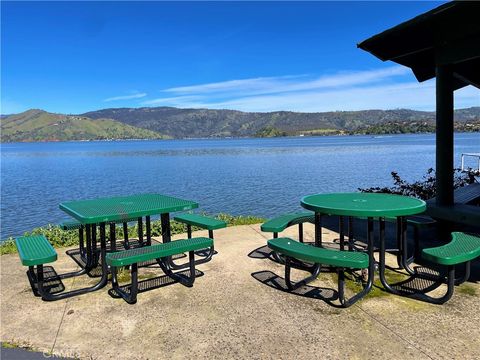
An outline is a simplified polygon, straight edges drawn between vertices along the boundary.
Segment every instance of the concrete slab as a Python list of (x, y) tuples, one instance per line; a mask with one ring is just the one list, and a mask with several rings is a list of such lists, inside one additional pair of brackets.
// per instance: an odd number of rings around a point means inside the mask
[[(478, 358), (480, 354), (480, 317), (473, 310), (480, 306), (480, 284), (468, 284), (477, 295), (466, 295), (457, 290), (452, 301), (443, 306), (430, 305), (390, 295), (368, 298), (347, 309), (334, 308), (321, 300), (280, 291), (259, 281), (252, 274), (283, 277), (283, 267), (266, 258), (247, 256), (256, 249), (264, 247), (270, 235), (261, 232), (258, 225), (246, 225), (215, 231), (215, 246), (218, 253), (210, 262), (197, 267), (205, 274), (198, 278), (192, 288), (174, 284), (140, 294), (136, 305), (128, 305), (123, 300), (111, 298), (108, 294), (108, 287), (94, 293), (51, 303), (43, 302), (31, 294), (24, 271), (15, 255), (1, 256), (2, 277), (1, 340), (27, 344), (38, 350), (52, 350), (57, 356), (101, 359), (204, 358), (222, 359), (291, 358), (319, 359), (390, 357), (399, 359), (464, 358)], [(325, 288), (324, 295), (332, 291), (327, 288), (335, 288), (335, 275), (322, 274), (312, 285)], [(74, 262), (62, 252), (56, 267), (61, 272)], [(67, 286), (77, 288), (96, 281), (85, 276), (77, 278)], [(338, 234), (324, 229), (324, 241), (333, 243)], [(161, 275), (159, 269), (140, 269), (143, 276)], [(305, 225), (306, 240), (313, 240), (313, 226)], [(285, 234), (296, 238), (297, 229), (292, 227)], [(206, 235), (206, 232), (197, 232), (196, 236)], [(179, 234), (173, 238), (186, 237)], [(392, 256), (388, 262), (395, 263)]]

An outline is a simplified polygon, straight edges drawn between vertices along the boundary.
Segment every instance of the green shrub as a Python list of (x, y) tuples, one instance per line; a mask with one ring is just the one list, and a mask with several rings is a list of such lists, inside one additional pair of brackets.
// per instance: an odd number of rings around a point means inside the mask
[[(397, 172), (393, 171), (391, 173), (394, 185), (391, 187), (383, 187), (359, 188), (359, 191), (370, 193), (380, 193), (395, 194), (414, 197), (424, 200), (430, 199), (436, 196), (436, 189), (435, 185), (436, 179), (434, 169), (430, 168), (421, 180), (410, 183), (405, 180), (403, 180)], [(475, 176), (477, 174), (473, 171), (462, 172), (461, 169), (454, 169), (454, 189), (462, 187), (475, 182)]]

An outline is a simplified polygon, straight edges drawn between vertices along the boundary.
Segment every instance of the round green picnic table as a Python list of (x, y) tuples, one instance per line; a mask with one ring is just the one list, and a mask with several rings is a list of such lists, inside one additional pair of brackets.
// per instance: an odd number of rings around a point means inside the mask
[[(352, 217), (367, 218), (367, 243), (370, 262), (375, 262), (373, 254), (374, 227), (373, 222), (376, 217), (379, 221), (380, 239), (380, 254), (379, 271), (381, 282), (386, 285), (385, 274), (385, 218), (397, 218), (397, 260), (400, 267), (410, 273), (413, 271), (408, 267), (406, 225), (405, 216), (418, 214), (424, 212), (426, 208), (426, 204), (423, 200), (399, 195), (375, 193), (327, 193), (304, 196), (301, 201), (301, 206), (315, 212), (315, 246), (321, 246), (321, 215), (337, 215), (340, 219), (339, 231), (340, 235), (340, 249), (344, 251), (343, 217), (348, 216), (350, 222)], [(352, 250), (352, 234), (349, 221), (349, 249)]]
[(366, 217), (397, 217), (417, 214), (426, 210), (426, 203), (422, 200), (399, 195), (375, 193), (326, 193), (306, 196), (301, 200), (302, 207), (317, 213), (343, 216)]

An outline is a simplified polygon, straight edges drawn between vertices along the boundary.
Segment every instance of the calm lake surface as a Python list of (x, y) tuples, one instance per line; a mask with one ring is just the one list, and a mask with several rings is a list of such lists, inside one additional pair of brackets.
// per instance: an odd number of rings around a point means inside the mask
[[(238, 215), (254, 215), (269, 217), (291, 211), (302, 210), (299, 204), (302, 196), (312, 193), (354, 191), (362, 187), (392, 185), (390, 173), (394, 169), (406, 180), (418, 180), (425, 174), (427, 169), (435, 165), (434, 134), (423, 135), (305, 137), (261, 139), (134, 141), (40, 143), (14, 143), (1, 145), (1, 239), (11, 236), (17, 236), (30, 229), (50, 223), (56, 223), (68, 217), (57, 207), (62, 201), (141, 193), (156, 192), (198, 201), (201, 210), (213, 214), (223, 212)], [(480, 133), (462, 133), (455, 136), (455, 162), (459, 165), (461, 152), (480, 152)]]

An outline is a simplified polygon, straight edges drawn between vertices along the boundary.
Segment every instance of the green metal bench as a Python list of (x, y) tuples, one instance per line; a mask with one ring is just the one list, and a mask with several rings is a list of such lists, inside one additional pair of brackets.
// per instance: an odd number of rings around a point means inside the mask
[[(48, 301), (57, 300), (93, 291), (103, 286), (107, 279), (105, 274), (102, 278), (99, 283), (91, 287), (83, 289), (79, 289), (63, 293), (64, 288), (61, 279), (69, 278), (75, 276), (81, 275), (85, 273), (85, 269), (64, 274), (57, 275), (53, 269), (47, 272), (53, 273), (53, 276), (45, 277), (46, 272), (44, 268), (44, 264), (52, 263), (57, 260), (57, 252), (49, 242), (47, 238), (43, 235), (33, 235), (16, 238), (15, 242), (22, 265), (28, 266), (27, 276), (35, 296), (41, 296), (43, 300)], [(61, 284), (60, 290), (55, 292), (51, 291), (52, 285), (55, 281)], [(56, 292), (62, 292), (59, 294)]]
[[(215, 230), (227, 227), (227, 223), (224, 221), (209, 217), (199, 215), (195, 214), (182, 214), (174, 217), (174, 220), (181, 223), (186, 224), (187, 230), (187, 236), (189, 239), (192, 238), (192, 226), (208, 230), (209, 238), (214, 239), (213, 229)], [(213, 243), (209, 249), (203, 249), (197, 252), (196, 255), (202, 255), (204, 252), (205, 254), (202, 259), (196, 261), (196, 265), (210, 261), (215, 252), (216, 254)], [(173, 264), (174, 268), (177, 269), (185, 268), (188, 264), (179, 265)]]
[(283, 231), (290, 226), (299, 225), (298, 232), (299, 241), (303, 243), (303, 223), (307, 222), (313, 224), (315, 223), (315, 217), (314, 213), (310, 212), (304, 212), (300, 213), (286, 214), (269, 220), (261, 225), (261, 231), (266, 232), (272, 232), (274, 238), (277, 238), (279, 233)]
[[(122, 297), (127, 303), (132, 304), (136, 303), (138, 290), (138, 263), (152, 260), (156, 260), (166, 275), (186, 286), (191, 287), (195, 279), (195, 270), (194, 251), (214, 246), (213, 245), (213, 239), (201, 237), (173, 241), (160, 244), (121, 251), (107, 254), (106, 259), (107, 265), (111, 266), (112, 278), (112, 287), (114, 292)], [(182, 254), (185, 252), (189, 252), (189, 264), (190, 276), (187, 277), (177, 273), (173, 273), (168, 260), (173, 255)], [(131, 272), (131, 283), (128, 287), (128, 291), (122, 290), (119, 285), (117, 277), (117, 267), (130, 266)]]
[(183, 223), (187, 225), (187, 235), (190, 239), (192, 235), (192, 225), (209, 231), (209, 238), (214, 239), (213, 230), (219, 229), (227, 227), (227, 225), (225, 221), (220, 220), (213, 218), (199, 215), (195, 214), (182, 214), (174, 217), (174, 220), (178, 222)]
[[(388, 284), (383, 285), (387, 285), (387, 289), (394, 293), (420, 300), (436, 304), (443, 304), (451, 298), (454, 292), (454, 286), (465, 282), (470, 277), (470, 262), (480, 256), (480, 237), (475, 235), (466, 234), (461, 232), (453, 232), (451, 241), (447, 244), (438, 247), (422, 249), (422, 258), (430, 263), (443, 266), (447, 266), (447, 274), (446, 278), (441, 276), (436, 278), (430, 275), (430, 278), (437, 280), (442, 283), (446, 281), (447, 287), (447, 292), (441, 298), (434, 298), (424, 293), (408, 292), (398, 290)], [(459, 279), (455, 279), (455, 265), (465, 264), (465, 273), (463, 277)]]
[[(311, 212), (302, 212), (300, 213), (285, 214), (275, 218), (269, 220), (261, 225), (261, 231), (266, 232), (272, 232), (274, 238), (278, 238), (278, 234), (283, 231), (287, 228), (298, 224), (298, 239), (302, 244), (304, 240), (303, 233), (303, 223), (315, 223), (315, 214)], [(285, 262), (283, 258), (275, 251), (271, 253), (273, 257), (277, 262), (284, 264)]]
[[(328, 265), (336, 267), (338, 276), (338, 296), (341, 306), (348, 307), (357, 301), (369, 292), (373, 284), (374, 262), (370, 259), (368, 254), (360, 252), (342, 251), (317, 247), (302, 243), (289, 238), (275, 238), (267, 241), (269, 247), (274, 251), (285, 256), (285, 280), (288, 290), (292, 291), (316, 279), (320, 272), (321, 264)], [(362, 290), (349, 299), (345, 298), (345, 277), (344, 273), (345, 269), (368, 269), (368, 279)], [(314, 267), (310, 270), (311, 275), (304, 279), (293, 284), (290, 277), (292, 261), (299, 260), (314, 263)]]

